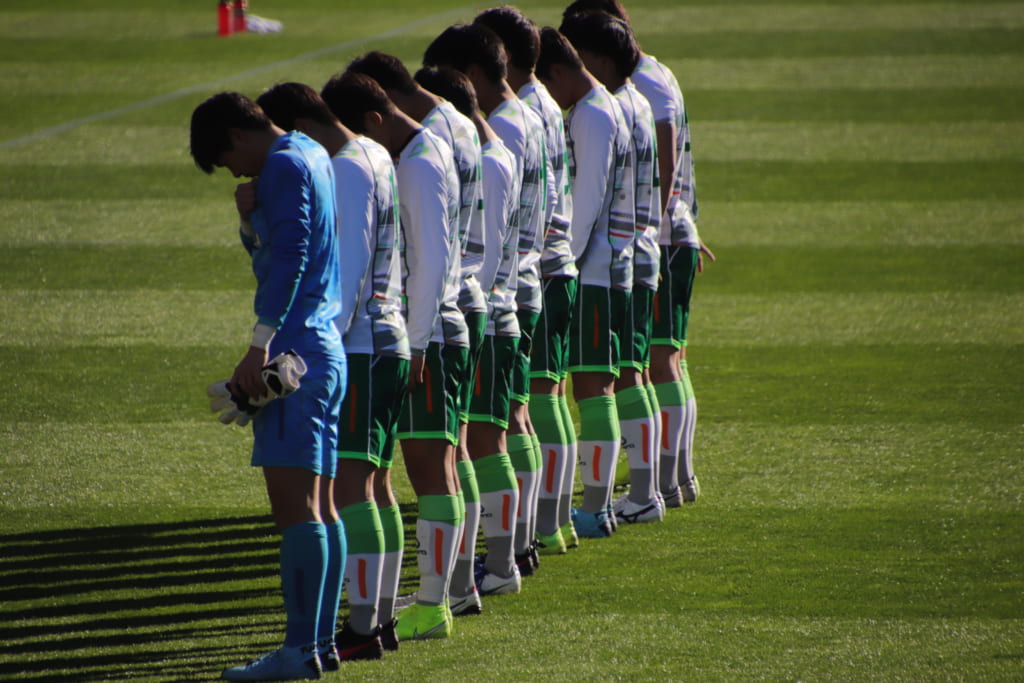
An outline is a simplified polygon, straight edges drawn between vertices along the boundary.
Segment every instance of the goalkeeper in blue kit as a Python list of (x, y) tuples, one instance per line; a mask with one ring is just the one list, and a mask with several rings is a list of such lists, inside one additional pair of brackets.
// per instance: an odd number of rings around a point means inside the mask
[(257, 318), (249, 348), (227, 385), (233, 396), (258, 398), (268, 394), (262, 371), (268, 359), (292, 349), (308, 367), (299, 387), (292, 395), (267, 402), (253, 418), (253, 466), (262, 467), (274, 520), (281, 532), (280, 571), (287, 619), (283, 646), (248, 664), (227, 669), (222, 676), (229, 680), (287, 680), (320, 678), (321, 670), (316, 643), (326, 625), (333, 637), (339, 593), (324, 590), (328, 566), (344, 565), (345, 545), (342, 525), (328, 502), (335, 469), (338, 413), (345, 385), (345, 358), (340, 336), (334, 322), (340, 311), (333, 175), (328, 155), (320, 145), (299, 132), (286, 133), (274, 125), (256, 104), (240, 93), (220, 93), (199, 104), (191, 118), (191, 152), (197, 166), (207, 174), (222, 166), (236, 177), (247, 176), (257, 181), (241, 186), (236, 196), (242, 218), (241, 239), (251, 257), (257, 284), (253, 307)]

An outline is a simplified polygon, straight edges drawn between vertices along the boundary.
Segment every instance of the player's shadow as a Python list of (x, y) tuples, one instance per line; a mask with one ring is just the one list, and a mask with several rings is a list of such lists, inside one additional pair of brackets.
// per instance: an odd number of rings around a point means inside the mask
[[(269, 517), (255, 516), (165, 523), (72, 529), (0, 536), (0, 679), (82, 681), (114, 680), (126, 676), (126, 666), (134, 677), (148, 677), (154, 680), (179, 680), (216, 677), (222, 669), (275, 646), (282, 634), (284, 621), (279, 576), (279, 536)], [(415, 533), (407, 529), (403, 587), (415, 582)], [(403, 518), (414, 519), (415, 506), (403, 506)]]

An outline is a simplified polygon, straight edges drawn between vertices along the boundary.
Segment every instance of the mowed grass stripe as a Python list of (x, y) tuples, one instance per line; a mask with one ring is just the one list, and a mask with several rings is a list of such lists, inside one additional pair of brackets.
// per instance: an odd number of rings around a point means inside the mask
[[(759, 346), (755, 338), (747, 348), (694, 345), (689, 355), (695, 387), (715, 387), (700, 394), (703, 419), (719, 423), (781, 420), (790, 425), (847, 424), (938, 423), (963, 420), (965, 406), (971, 406), (971, 421), (978, 426), (1019, 425), (1019, 388), (1024, 380), (1024, 345), (931, 343), (870, 345), (870, 339), (860, 345), (800, 347), (798, 354), (789, 346)], [(209, 383), (229, 376), (240, 356), (240, 346), (232, 343), (188, 348), (140, 344), (120, 348), (68, 345), (67, 361), (55, 362), (54, 347), (0, 346), (6, 362), (19, 371), (8, 376), (8, 391), (0, 400), (0, 409), (8, 422), (60, 422), (132, 425), (180, 420), (182, 415), (202, 416), (208, 407), (204, 389)], [(103, 388), (82, 402), (81, 393), (91, 388)]]
[(685, 97), (695, 144), (700, 144), (702, 125), (707, 122), (739, 121), (744, 122), (768, 121), (775, 122), (894, 122), (902, 123), (999, 122), (1024, 120), (1024, 87), (922, 87), (898, 90), (870, 90), (846, 88), (824, 87), (812, 91), (795, 89), (792, 84), (768, 90), (724, 89), (714, 83), (691, 80), (680, 82)]
[(717, 274), (701, 282), (704, 291), (722, 294), (764, 293), (766, 288), (773, 293), (812, 292), (867, 294), (882, 292), (923, 293), (938, 292), (1006, 293), (1024, 291), (1024, 246), (998, 245), (954, 246), (850, 246), (838, 247), (805, 245), (797, 249), (784, 246), (732, 246), (721, 251), (722, 261), (708, 267), (717, 269)]
[[(699, 191), (720, 200), (737, 201), (802, 201), (809, 197), (829, 201), (852, 200), (892, 200), (907, 201), (968, 199), (1019, 199), (1024, 160), (1006, 160), (938, 163), (924, 162), (808, 162), (768, 161), (724, 162), (700, 160), (697, 172)], [(161, 164), (139, 164), (130, 166), (114, 165), (104, 166), (72, 165), (55, 167), (44, 165), (22, 165), (0, 181), (0, 199), (41, 200), (51, 197), (78, 200), (95, 196), (95, 186), (102, 186), (104, 200), (137, 199), (222, 199), (230, 205), (237, 180), (222, 172), (211, 179), (193, 168)]]
[(834, 123), (721, 122), (702, 121), (700, 127), (700, 161), (833, 161), (924, 162), (1018, 160), (1024, 157), (1024, 122), (1002, 123), (967, 122), (943, 123), (858, 122)]
[(837, 162), (743, 161), (723, 162), (698, 160), (697, 174), (698, 192), (721, 201), (802, 201), (810, 198), (827, 201), (852, 201), (893, 200), (897, 201), (992, 200), (1014, 200), (1020, 198), (1021, 181), (1024, 177), (1024, 160), (934, 163), (849, 161)]
[(234, 247), (119, 245), (84, 245), (54, 246), (11, 247), (0, 251), (0, 270), (5, 288), (13, 287), (44, 290), (87, 289), (129, 292), (134, 289), (149, 289), (215, 291), (237, 290), (253, 292), (255, 281), (250, 269), (251, 261), (241, 245)]
[(719, 248), (761, 246), (819, 246), (823, 247), (866, 246), (885, 248), (889, 246), (932, 246), (1024, 245), (1024, 200), (981, 201), (977, 200), (908, 202), (904, 201), (867, 202), (821, 201), (724, 201), (713, 196), (700, 200), (701, 233), (709, 243)]
[(685, 95), (687, 84), (707, 84), (717, 89), (742, 89), (754, 91), (781, 89), (813, 90), (833, 88), (874, 90), (879, 89), (897, 90), (944, 87), (961, 88), (1024, 87), (1024, 56), (1014, 55), (984, 56), (929, 55), (919, 56), (879, 56), (863, 55), (855, 57), (788, 58), (765, 57), (754, 59), (671, 58), (663, 61), (674, 71)]
[[(850, 344), (892, 344), (973, 343), (982, 338), (991, 345), (1018, 345), (1024, 342), (1024, 292), (982, 294), (953, 291), (928, 293), (874, 292), (869, 294), (773, 292), (769, 294), (719, 294), (714, 291), (714, 278), (729, 278), (729, 271), (699, 279), (691, 310), (693, 322), (687, 341), (696, 347), (747, 347), (751, 345), (804, 348), (809, 346), (840, 347)], [(16, 318), (11, 323), (16, 329), (21, 321)]]
[(967, 420), (978, 427), (1003, 428), (1020, 424), (1019, 388), (1024, 380), (1024, 345), (990, 345), (982, 343), (949, 344), (924, 340), (917, 344), (870, 344), (837, 346), (813, 345), (802, 347), (760, 346), (755, 337), (747, 348), (717, 347), (713, 342), (689, 347), (688, 361), (704, 424), (752, 421), (775, 421), (793, 426), (848, 424), (879, 425), (943, 423)]
[(0, 243), (10, 246), (22, 246), (47, 244), (71, 247), (76, 245), (113, 246), (121, 245), (235, 247), (241, 250), (238, 232), (238, 216), (228, 186), (222, 196), (214, 199), (134, 199), (110, 200), (97, 198), (70, 200), (60, 199), (10, 200), (0, 203)]
[(642, 34), (642, 49), (652, 55), (682, 53), (678, 58), (711, 59), (758, 58), (763, 56), (793, 58), (880, 56), (951, 55), (981, 55), (1021, 54), (1024, 50), (1024, 28), (1004, 28), (913, 30), (881, 29), (859, 30), (840, 25), (819, 30), (766, 30), (759, 27), (744, 31), (713, 31), (680, 35), (674, 26)]

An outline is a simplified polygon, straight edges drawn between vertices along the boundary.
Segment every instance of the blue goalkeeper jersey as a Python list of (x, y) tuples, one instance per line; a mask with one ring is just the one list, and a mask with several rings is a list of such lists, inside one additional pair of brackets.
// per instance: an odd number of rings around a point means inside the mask
[(255, 208), (250, 217), (254, 236), (243, 240), (250, 252), (257, 285), (253, 307), (259, 322), (277, 329), (269, 353), (271, 357), (291, 348), (301, 355), (343, 355), (341, 337), (333, 321), (341, 313), (339, 264), (336, 238), (334, 180), (330, 159), (322, 146), (298, 131), (280, 136), (271, 147), (257, 183)]

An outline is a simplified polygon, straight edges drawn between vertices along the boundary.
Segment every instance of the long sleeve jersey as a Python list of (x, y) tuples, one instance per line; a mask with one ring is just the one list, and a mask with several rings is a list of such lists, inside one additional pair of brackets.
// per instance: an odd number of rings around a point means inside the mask
[(580, 273), (580, 284), (631, 291), (633, 282), (633, 262), (635, 219), (634, 162), (632, 141), (618, 101), (600, 84), (578, 101), (568, 113), (566, 126), (568, 157), (573, 190), (572, 247)]
[(401, 276), (401, 236), (398, 219), (398, 200), (395, 170), (390, 156), (384, 147), (366, 137), (359, 137), (344, 146), (332, 159), (334, 172), (341, 269), (342, 312), (337, 321), (347, 353), (380, 354), (409, 358), (410, 350), (402, 308)]
[(668, 68), (649, 55), (643, 55), (631, 77), (637, 89), (649, 100), (656, 123), (670, 122), (676, 126), (676, 165), (674, 178), (662, 180), (672, 183), (671, 193), (664, 211), (660, 239), (661, 245), (685, 245), (695, 248), (701, 247), (696, 223), (698, 212), (696, 185), (689, 127), (683, 96), (675, 77)]
[(335, 219), (334, 179), (329, 156), (320, 145), (301, 133), (291, 132), (278, 138), (271, 147), (256, 185), (256, 206), (250, 216), (252, 237), (243, 235), (243, 243), (249, 251), (257, 284), (253, 308), (259, 323), (276, 329), (269, 350), (271, 357), (292, 348), (302, 356), (324, 355), (337, 356), (345, 353), (334, 321), (340, 313), (340, 278)]
[(458, 305), (460, 265), (460, 245), (458, 240), (459, 192), (458, 178), (450, 146), (424, 127), (411, 137), (400, 153), (396, 163), (401, 225), (405, 246), (405, 292), (407, 329), (412, 354), (422, 355), (431, 341), (469, 347), (468, 330)]
[(631, 132), (635, 163), (635, 209), (634, 284), (657, 290), (660, 260), (659, 236), (661, 219), (661, 202), (655, 124), (649, 102), (628, 82), (614, 93), (622, 108), (625, 121)]
[(470, 119), (456, 110), (450, 102), (443, 102), (432, 110), (421, 123), (451, 146), (459, 178), (460, 207), (459, 222), (459, 236), (461, 261), (459, 306), (464, 311), (487, 311), (485, 290), (477, 278), (486, 248), (482, 195), (481, 147), (476, 127)]
[(495, 140), (483, 145), (483, 177), (485, 216), (485, 223), (489, 244), (494, 245), (486, 254), (480, 274), (482, 281), (492, 283), (489, 289), (487, 335), (520, 337), (520, 330), (516, 314), (517, 308), (516, 297), (518, 262), (518, 230), (515, 219), (520, 193), (520, 182), (516, 172), (515, 159), (500, 140)]
[(530, 106), (518, 98), (511, 98), (504, 101), (489, 114), (488, 122), (515, 158), (517, 163), (517, 173), (521, 181), (520, 198), (517, 220), (519, 235), (518, 241), (519, 265), (517, 288), (517, 303), (520, 308), (540, 312), (542, 305), (542, 289), (540, 279), (540, 260), (544, 245), (544, 226), (547, 195), (547, 168), (543, 122)]
[(572, 253), (570, 232), (572, 212), (572, 194), (569, 176), (563, 113), (551, 95), (540, 81), (533, 79), (524, 84), (518, 94), (541, 118), (544, 124), (548, 166), (546, 226), (543, 252), (541, 258), (541, 272), (544, 277), (569, 276), (574, 277), (579, 274)]

